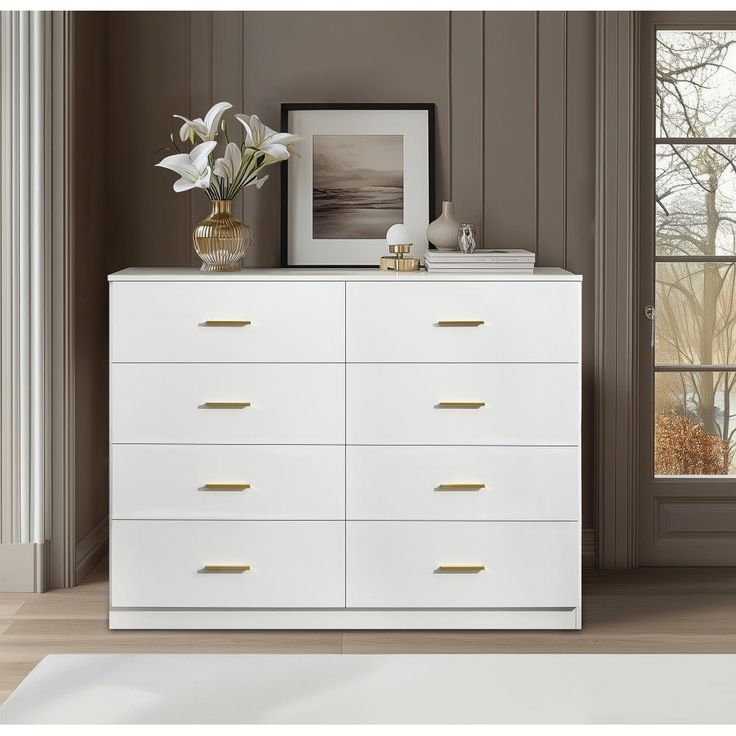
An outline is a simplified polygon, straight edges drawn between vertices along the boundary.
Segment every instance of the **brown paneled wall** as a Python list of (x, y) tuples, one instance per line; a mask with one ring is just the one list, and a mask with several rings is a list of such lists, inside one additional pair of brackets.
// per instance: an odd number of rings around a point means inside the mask
[[(564, 267), (584, 275), (584, 525), (592, 528), (592, 384), (595, 179), (595, 14), (591, 12), (175, 12), (107, 13), (107, 187), (98, 194), (106, 204), (106, 267), (196, 265), (189, 232), (207, 209), (203, 197), (173, 194), (171, 174), (153, 168), (174, 124), (172, 113), (202, 116), (212, 102), (227, 98), (239, 112), (258, 113), (271, 127), (278, 127), (280, 102), (434, 102), (437, 107), (437, 201), (453, 198), (460, 218), (477, 223), (482, 243), (488, 247), (521, 247), (537, 251), (539, 265)], [(279, 264), (279, 171), (272, 171), (272, 180), (259, 192), (250, 191), (236, 209), (255, 228), (255, 244), (246, 261), (253, 267)]]
[(108, 424), (107, 275), (106, 248), (111, 224), (105, 204), (107, 165), (116, 163), (108, 154), (106, 109), (107, 105), (106, 18), (104, 13), (77, 13), (73, 15), (72, 37), (74, 41), (72, 91), (72, 166), (73, 186), (72, 248), (73, 252), (74, 414), (75, 435), (74, 440), (75, 538), (78, 551), (93, 545), (96, 529), (105, 524), (108, 511)]

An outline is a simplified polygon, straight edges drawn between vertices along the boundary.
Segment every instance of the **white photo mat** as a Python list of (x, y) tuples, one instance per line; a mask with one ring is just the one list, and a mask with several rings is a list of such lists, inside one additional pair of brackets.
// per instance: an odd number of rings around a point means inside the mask
[(362, 239), (318, 239), (314, 237), (313, 206), (314, 136), (342, 136), (403, 136), (403, 222), (409, 228), (413, 241), (412, 256), (422, 258), (428, 247), (426, 229), (429, 223), (430, 171), (430, 111), (424, 109), (289, 109), (288, 114), (288, 131), (304, 139), (297, 145), (299, 156), (288, 159), (288, 182), (282, 204), (286, 209), (286, 257), (284, 265), (297, 266), (377, 266), (381, 255), (387, 254), (386, 237)]

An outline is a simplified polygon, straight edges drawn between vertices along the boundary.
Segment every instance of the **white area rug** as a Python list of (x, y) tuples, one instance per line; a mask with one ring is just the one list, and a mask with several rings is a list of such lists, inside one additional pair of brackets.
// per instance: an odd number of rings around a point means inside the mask
[(587, 655), (583, 654), (457, 655), (247, 655), (125, 654), (121, 655), (51, 655), (42, 660), (0, 709), (0, 723), (518, 723), (736, 723), (736, 655)]

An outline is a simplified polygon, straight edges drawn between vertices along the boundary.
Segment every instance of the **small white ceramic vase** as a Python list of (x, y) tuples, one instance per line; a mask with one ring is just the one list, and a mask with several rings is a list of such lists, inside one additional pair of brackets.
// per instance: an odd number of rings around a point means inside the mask
[(450, 201), (442, 201), (442, 214), (427, 227), (427, 239), (440, 251), (454, 251), (458, 250), (458, 231), (459, 223), (455, 216), (454, 203)]

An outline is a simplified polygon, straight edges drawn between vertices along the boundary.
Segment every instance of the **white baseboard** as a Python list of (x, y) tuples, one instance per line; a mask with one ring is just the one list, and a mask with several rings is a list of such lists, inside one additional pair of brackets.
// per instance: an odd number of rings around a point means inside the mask
[(75, 545), (75, 584), (79, 584), (106, 553), (109, 533), (109, 521), (107, 516), (99, 522)]
[(0, 544), (0, 592), (44, 592), (46, 588), (46, 556), (47, 552), (46, 543), (8, 543)]
[(592, 528), (584, 528), (582, 531), (582, 566), (584, 569), (595, 568), (596, 564), (595, 537), (595, 530)]

